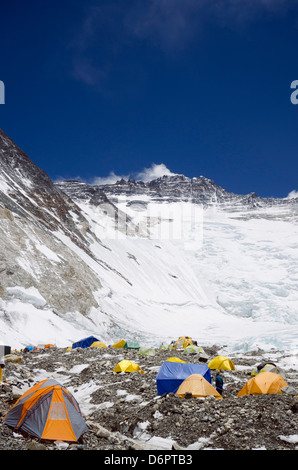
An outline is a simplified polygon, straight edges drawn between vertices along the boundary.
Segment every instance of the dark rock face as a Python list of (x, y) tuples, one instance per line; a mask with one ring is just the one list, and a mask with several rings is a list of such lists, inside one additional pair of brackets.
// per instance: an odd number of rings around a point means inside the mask
[(60, 229), (76, 243), (82, 246), (82, 236), (77, 230), (70, 212), (75, 213), (83, 222), (83, 217), (80, 210), (74, 202), (57, 188), (47, 174), (31, 161), (27, 154), (20, 149), (1, 129), (0, 131), (0, 179), (2, 186), (0, 186), (0, 205), (21, 217), (34, 223), (46, 230), (55, 230)]
[(96, 206), (103, 203), (109, 203), (108, 198), (102, 190), (96, 186), (73, 180), (69, 181), (65, 181), (60, 183), (55, 183), (55, 187), (59, 188), (62, 191), (69, 196), (72, 200), (80, 200), (88, 202), (93, 205)]
[[(90, 241), (87, 236), (90, 232), (89, 225), (81, 210), (71, 198), (56, 187), (47, 174), (34, 164), (30, 159), (4, 132), (0, 130), (0, 233), (1, 243), (0, 264), (0, 298), (7, 298), (6, 287), (22, 286), (26, 288), (34, 287), (43, 294), (49, 305), (64, 313), (71, 310), (79, 309), (82, 313), (86, 313), (92, 305), (96, 307), (97, 303), (93, 297), (92, 290), (100, 288), (100, 280), (95, 277), (91, 269), (77, 258), (73, 252), (54, 235), (58, 233), (75, 246), (94, 259), (93, 255), (89, 247)], [(59, 260), (54, 267), (50, 260), (36, 248), (35, 243), (56, 254)], [(29, 268), (25, 269), (19, 260), (22, 256), (26, 258)]]
[(149, 196), (155, 201), (165, 201), (172, 202), (187, 201), (206, 205), (227, 201), (236, 196), (227, 192), (218, 186), (212, 181), (204, 177), (194, 178), (188, 178), (182, 175), (175, 176), (164, 176), (148, 182), (136, 181), (132, 179), (127, 180), (121, 179), (114, 184), (100, 185), (88, 185), (72, 181), (66, 181), (62, 183), (57, 183), (58, 187), (71, 196), (83, 198), (88, 194), (90, 200), (93, 195), (98, 194), (106, 194), (110, 200), (115, 196), (140, 196), (144, 195)]

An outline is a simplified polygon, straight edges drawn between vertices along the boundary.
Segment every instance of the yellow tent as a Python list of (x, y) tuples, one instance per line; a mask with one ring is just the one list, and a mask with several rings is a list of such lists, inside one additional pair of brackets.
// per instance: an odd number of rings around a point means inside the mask
[(281, 375), (270, 372), (263, 372), (248, 380), (247, 382), (237, 395), (237, 397), (248, 395), (275, 394), (273, 393), (282, 394), (281, 388), (285, 387), (288, 385), (285, 381)]
[(251, 376), (255, 376), (259, 373), (267, 372), (271, 372), (276, 373), (281, 375), (281, 369), (280, 369), (276, 366), (274, 364), (268, 363), (263, 366), (261, 365), (260, 367), (262, 368), (257, 368), (252, 371)]
[(146, 374), (145, 373), (138, 364), (132, 362), (128, 360), (123, 360), (119, 362), (114, 369), (113, 372), (117, 373), (122, 372), (128, 372), (126, 373), (133, 372), (137, 372), (142, 374)]
[(222, 399), (222, 397), (212, 385), (200, 374), (192, 374), (186, 379), (182, 382), (178, 389), (177, 394), (180, 397), (184, 397), (186, 393), (191, 393), (195, 397), (207, 397), (211, 395), (218, 399)]
[(174, 349), (180, 349), (185, 348), (189, 345), (193, 344), (193, 342), (191, 338), (186, 336), (181, 336), (183, 337), (177, 338), (179, 339), (175, 342)]
[(117, 342), (110, 346), (113, 348), (123, 348), (126, 342), (125, 340), (121, 340)]
[(235, 367), (232, 361), (226, 357), (224, 356), (217, 356), (210, 361), (208, 365), (209, 369), (228, 370), (235, 370)]
[(90, 347), (103, 348), (107, 348), (107, 347), (104, 343), (99, 341), (96, 341), (92, 343)]
[(176, 362), (185, 363), (187, 362), (180, 359), (177, 357), (171, 357), (167, 359), (165, 360), (167, 361), (172, 362)]

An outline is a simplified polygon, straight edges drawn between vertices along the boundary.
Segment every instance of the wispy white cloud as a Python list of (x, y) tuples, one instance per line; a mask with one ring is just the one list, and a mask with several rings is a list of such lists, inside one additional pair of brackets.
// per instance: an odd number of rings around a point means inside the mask
[(109, 1), (103, 1), (96, 5), (86, 3), (82, 16), (81, 23), (73, 37), (69, 47), (73, 55), (73, 67), (72, 74), (74, 78), (88, 85), (95, 85), (100, 87), (109, 76), (115, 65), (125, 43), (125, 36), (123, 33), (123, 20), (124, 10), (122, 6)]
[(207, 0), (170, 0), (151, 0), (147, 1), (137, 0), (135, 7), (130, 9), (126, 14), (125, 21), (127, 28), (132, 35), (145, 40), (167, 52), (172, 51), (181, 50), (193, 40), (200, 26), (199, 15), (202, 8), (207, 2)]
[(257, 18), (260, 13), (280, 13), (281, 9), (288, 8), (290, 3), (297, 3), (297, 1), (290, 2), (287, 0), (211, 0), (137, 0), (135, 6), (128, 11), (125, 18), (126, 24), (131, 33), (140, 38), (148, 41), (166, 52), (174, 52), (182, 50), (191, 44), (204, 30), (205, 24), (215, 24), (235, 27), (235, 23), (242, 24), (253, 19)]
[(132, 0), (128, 2), (112, 2), (108, 0), (104, 0), (96, 4), (86, 4), (82, 17), (81, 24), (74, 36), (70, 47), (73, 53), (73, 77), (89, 85), (94, 85), (108, 82), (107, 78), (118, 71), (119, 58), (123, 59), (126, 54), (130, 55), (131, 48), (136, 41), (143, 41), (166, 54), (173, 54), (183, 51), (197, 40), (201, 35), (205, 34), (210, 24), (228, 28), (235, 28), (261, 18), (265, 14), (278, 16), (289, 9), (298, 5), (298, 0), (150, 0)]
[(287, 199), (291, 199), (298, 198), (298, 191), (294, 190), (293, 190), (288, 194)]
[(150, 168), (145, 168), (140, 172), (137, 174), (135, 179), (147, 182), (160, 177), (165, 176), (163, 175), (172, 176), (176, 174), (174, 173), (173, 173), (167, 168), (165, 164), (161, 163), (162, 164), (157, 164), (153, 163)]
[(102, 68), (91, 59), (87, 57), (82, 56), (78, 56), (74, 58), (73, 65), (73, 70), (72, 74), (74, 78), (87, 84), (88, 85), (100, 85), (103, 79), (107, 77), (107, 71)]
[(122, 179), (128, 180), (130, 177), (129, 175), (116, 175), (113, 171), (111, 172), (110, 172), (108, 176), (103, 177), (99, 176), (100, 177), (94, 177), (91, 182), (91, 184), (98, 185), (113, 184)]
[[(113, 184), (122, 179), (126, 180), (133, 179), (138, 181), (142, 181), (147, 182), (156, 179), (165, 175), (174, 176), (175, 174), (170, 171), (164, 163), (158, 164), (153, 163), (150, 167), (144, 169), (138, 172), (134, 172), (126, 174), (122, 174), (118, 175), (112, 170), (107, 176), (96, 176), (92, 178), (85, 179), (81, 177), (69, 178), (67, 179), (71, 179), (95, 185)], [(56, 179), (56, 182), (60, 182), (66, 179), (61, 177), (60, 177)]]

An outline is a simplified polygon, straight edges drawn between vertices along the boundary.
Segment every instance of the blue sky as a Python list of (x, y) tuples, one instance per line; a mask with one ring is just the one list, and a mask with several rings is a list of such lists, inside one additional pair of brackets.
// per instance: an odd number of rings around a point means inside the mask
[(1, 5), (0, 30), (1, 50), (0, 79), (5, 85), (5, 104), (0, 106), (0, 126), (52, 179), (77, 178), (90, 182), (121, 177), (148, 178), (169, 172), (183, 174), (190, 177), (204, 175), (229, 191), (244, 194), (254, 192), (261, 196), (286, 197), (292, 190), (298, 190), (298, 156), (297, 147), (298, 125), (298, 107), (291, 102), (291, 82), (298, 79), (298, 0), (109, 0), (103, 1), (75, 0), (11, 1)]

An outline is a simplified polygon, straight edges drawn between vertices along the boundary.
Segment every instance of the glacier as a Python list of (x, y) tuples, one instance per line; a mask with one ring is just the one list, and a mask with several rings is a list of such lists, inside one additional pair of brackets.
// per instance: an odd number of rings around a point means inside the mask
[[(269, 349), (273, 347), (289, 350), (297, 350), (297, 317), (298, 299), (297, 288), (297, 239), (297, 220), (275, 209), (262, 209), (249, 215), (248, 211), (226, 212), (215, 207), (203, 210), (202, 219), (198, 223), (199, 227), (189, 228), (188, 236), (176, 239), (140, 238), (127, 238), (123, 240), (109, 240), (110, 251), (104, 252), (104, 259), (109, 264), (117, 262), (117, 267), (134, 286), (117, 286), (110, 281), (109, 297), (100, 298), (99, 301), (105, 311), (117, 322), (123, 322), (126, 313), (129, 328), (131, 321), (142, 335), (152, 341), (154, 337), (167, 340), (185, 335), (197, 338), (199, 343), (226, 345), (235, 349), (248, 350), (254, 348)], [(177, 203), (172, 203), (172, 214), (177, 210)], [(163, 219), (162, 224), (170, 225), (170, 221)], [(128, 260), (125, 253), (131, 253)], [(119, 311), (123, 312), (120, 320)]]
[(77, 181), (52, 182), (6, 134), (0, 130), (0, 342), (20, 350), (28, 344), (55, 344), (59, 347), (66, 347), (86, 336), (93, 335), (109, 345), (120, 339), (137, 340), (143, 345), (156, 345), (187, 335), (202, 345), (220, 345), (234, 351), (265, 350), (278, 349), (297, 353), (298, 269), (298, 199), (295, 194), (283, 199), (261, 198), (254, 193), (243, 195), (229, 193), (206, 177), (191, 178), (171, 173), (150, 181), (120, 180), (112, 184), (92, 185)]
[[(187, 227), (182, 238), (161, 237), (154, 233), (157, 225), (166, 227), (165, 233), (174, 219), (161, 218), (157, 224), (149, 224), (149, 233), (123, 233), (116, 228), (113, 217), (104, 216), (102, 208), (93, 206), (85, 202), (78, 203), (96, 238), (91, 241), (89, 248), (96, 258), (101, 260), (100, 265), (60, 231), (54, 233), (55, 237), (93, 270), (95, 276), (100, 278), (102, 287), (93, 292), (99, 307), (92, 307), (86, 317), (75, 311), (60, 315), (48, 306), (40, 293), (18, 288), (18, 295), (10, 293), (11, 299), (0, 301), (0, 308), (10, 316), (10, 326), (1, 318), (0, 342), (20, 348), (29, 343), (53, 343), (59, 346), (67, 346), (82, 337), (93, 334), (109, 344), (123, 336), (136, 339), (145, 344), (155, 345), (185, 335), (196, 338), (199, 344), (212, 345), (225, 345), (232, 350), (270, 349), (274, 348), (297, 351), (298, 271), (298, 232), (297, 219), (290, 214), (275, 208), (255, 210), (250, 215), (247, 210), (225, 211), (215, 207), (202, 210), (202, 217), (198, 222), (198, 226), (190, 227), (188, 221), (182, 221)], [(36, 245), (54, 266), (61, 262), (55, 253), (44, 247), (36, 239)], [(123, 202), (120, 197), (119, 208), (124, 214), (126, 208), (131, 222), (133, 198), (125, 197)], [(166, 208), (175, 217), (179, 204), (175, 202)], [(158, 214), (162, 214), (163, 204), (151, 202)]]

